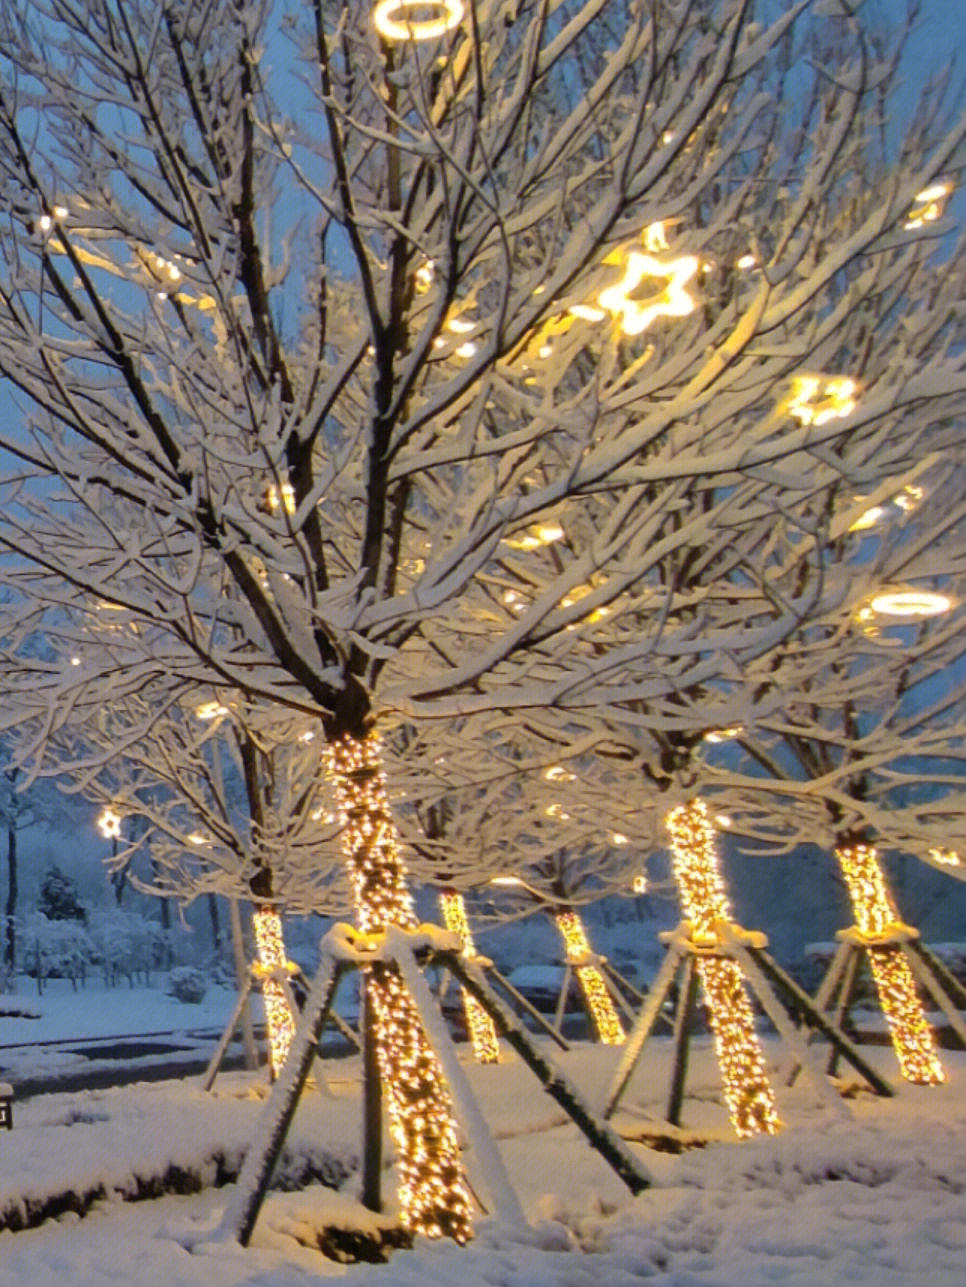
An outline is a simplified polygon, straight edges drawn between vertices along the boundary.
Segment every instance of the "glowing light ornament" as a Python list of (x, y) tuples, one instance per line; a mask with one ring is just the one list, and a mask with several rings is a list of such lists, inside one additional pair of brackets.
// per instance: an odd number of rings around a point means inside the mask
[(904, 928), (892, 900), (875, 847), (861, 843), (841, 845), (835, 850), (849, 893), (857, 929), (864, 939), (881, 1008), (886, 1018), (902, 1076), (912, 1083), (934, 1085), (944, 1082), (944, 1073), (936, 1051), (934, 1036), (926, 1020), (909, 963), (896, 940)]
[(665, 820), (671, 841), (673, 871), (685, 917), (690, 922), (692, 941), (709, 954), (698, 954), (696, 963), (703, 990), (730, 1117), (736, 1133), (742, 1137), (760, 1133), (775, 1134), (780, 1128), (773, 1092), (766, 1073), (751, 1007), (740, 968), (734, 960), (712, 954), (718, 941), (716, 922), (730, 920), (730, 910), (714, 844), (714, 829), (703, 801), (695, 798), (670, 810)]
[(857, 404), (858, 385), (851, 377), (816, 374), (803, 374), (793, 377), (791, 392), (783, 404), (784, 411), (805, 426), (820, 426), (833, 419), (851, 414)]
[(961, 865), (962, 861), (958, 852), (949, 848), (941, 847), (937, 847), (929, 850), (929, 857), (935, 862), (941, 865), (957, 867)]
[[(399, 1196), (402, 1223), (408, 1230), (433, 1238), (447, 1235), (462, 1244), (472, 1236), (468, 1192), (463, 1179), (451, 1099), (438, 1060), (429, 1045), (414, 1002), (394, 965), (379, 961), (368, 968), (367, 992), (373, 1011), (378, 1061), (387, 1103), (389, 1128), (397, 1153), (400, 1182)], [(342, 836), (360, 929), (376, 934), (390, 926), (415, 930), (417, 923), (396, 840), (396, 828), (390, 812), (379, 738), (372, 733), (361, 739), (346, 735), (328, 745), (327, 760), (343, 825)]]
[(107, 806), (98, 817), (97, 822), (98, 829), (104, 838), (114, 840), (119, 839), (121, 835), (121, 815)]
[[(481, 1063), (494, 1063), (499, 1061), (499, 1046), (495, 1027), (490, 1016), (470, 993), (463, 987), (462, 994), (467, 1028), (476, 1060)], [(459, 938), (463, 956), (470, 959), (476, 956), (475, 946), (465, 909), (463, 896), (457, 890), (445, 890), (440, 895), (440, 905), (445, 927)]]
[[(624, 264), (624, 275), (619, 282), (601, 292), (598, 298), (599, 305), (619, 318), (624, 334), (631, 336), (642, 334), (659, 316), (682, 317), (691, 313), (697, 304), (687, 289), (687, 285), (698, 270), (698, 259), (690, 255), (664, 262), (649, 253), (632, 250), (628, 254)], [(651, 279), (664, 280), (667, 284), (656, 293), (651, 293), (642, 300), (637, 295), (644, 283)]]
[[(373, 11), (372, 20), (377, 31), (386, 40), (418, 42), (442, 37), (461, 23), (465, 12), (462, 0), (380, 0)], [(432, 16), (419, 18), (414, 15), (428, 12)]]
[(252, 966), (253, 973), (260, 983), (264, 1004), (269, 1043), (269, 1059), (272, 1081), (278, 1077), (285, 1063), (295, 1030), (295, 1018), (289, 1005), (283, 980), (294, 973), (297, 967), (286, 958), (281, 917), (274, 906), (266, 905), (253, 910), (252, 920), (258, 960)]
[(944, 213), (946, 204), (954, 186), (947, 182), (940, 182), (924, 189), (915, 196), (916, 204), (909, 212), (903, 225), (906, 230), (913, 230), (921, 227), (927, 223), (937, 221)]
[(572, 910), (555, 912), (555, 921), (563, 938), (568, 963), (574, 968), (600, 1041), (605, 1045), (621, 1045), (626, 1039), (626, 1034), (600, 971), (596, 965), (584, 927), (578, 914)]
[(877, 593), (869, 602), (869, 606), (874, 613), (900, 617), (925, 617), (939, 615), (949, 610), (952, 605), (952, 600), (944, 594), (920, 590), (888, 590)]

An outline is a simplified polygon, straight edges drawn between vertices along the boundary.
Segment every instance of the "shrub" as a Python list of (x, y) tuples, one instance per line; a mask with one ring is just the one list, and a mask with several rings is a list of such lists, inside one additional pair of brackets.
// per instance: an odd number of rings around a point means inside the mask
[(207, 980), (201, 971), (194, 967), (188, 966), (174, 968), (170, 973), (167, 993), (182, 1002), (190, 1004), (199, 1004), (204, 998), (207, 988)]

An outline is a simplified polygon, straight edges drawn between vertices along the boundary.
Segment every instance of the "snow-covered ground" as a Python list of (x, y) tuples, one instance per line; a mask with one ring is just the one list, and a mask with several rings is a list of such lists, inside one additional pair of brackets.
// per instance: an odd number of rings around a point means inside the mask
[[(516, 1059), (468, 1071), (532, 1227), (520, 1234), (482, 1217), (470, 1247), (425, 1243), (395, 1254), (387, 1265), (338, 1265), (295, 1239), (354, 1201), (354, 1161), (358, 1136), (358, 1060), (328, 1064), (328, 1083), (304, 1095), (289, 1141), (288, 1169), (302, 1156), (330, 1162), (330, 1183), (349, 1173), (340, 1193), (322, 1186), (270, 1195), (249, 1249), (211, 1237), (219, 1216), (231, 1199), (232, 1185), (189, 1196), (130, 1202), (155, 1177), (175, 1166), (213, 1180), (222, 1161), (237, 1163), (263, 1104), (264, 1074), (223, 1073), (209, 1095), (196, 1083), (171, 1082), (39, 1097), (16, 1104), (14, 1131), (0, 1133), (0, 1212), (72, 1189), (108, 1193), (82, 1218), (70, 1213), (26, 1231), (0, 1233), (0, 1287), (282, 1287), (304, 1287), (328, 1278), (343, 1278), (349, 1287), (625, 1287), (645, 1281), (658, 1287), (853, 1287), (961, 1287), (966, 1280), (966, 1054), (944, 1051), (949, 1082), (937, 1090), (900, 1086), (896, 1099), (878, 1100), (864, 1093), (850, 1099), (844, 1119), (818, 1100), (806, 1079), (778, 1092), (786, 1129), (779, 1137), (740, 1143), (729, 1137), (709, 1049), (697, 1042), (683, 1120), (704, 1145), (673, 1154), (633, 1145), (653, 1175), (653, 1186), (634, 1199)], [(629, 1129), (659, 1115), (669, 1072), (667, 1040), (653, 1040), (638, 1068), (617, 1125)], [(611, 1050), (582, 1044), (558, 1060), (594, 1102), (600, 1100), (618, 1056)], [(114, 1020), (99, 1031), (120, 1032), (121, 1011), (140, 1000), (141, 1031), (188, 1025), (165, 1000), (140, 989), (114, 997)], [(877, 1047), (870, 1057), (895, 1082), (891, 1050)], [(47, 1021), (3, 1020), (3, 1026), (23, 1024), (34, 1034)], [(204, 1018), (219, 1021), (214, 997)], [(74, 1018), (86, 1007), (83, 997), (73, 1000)]]

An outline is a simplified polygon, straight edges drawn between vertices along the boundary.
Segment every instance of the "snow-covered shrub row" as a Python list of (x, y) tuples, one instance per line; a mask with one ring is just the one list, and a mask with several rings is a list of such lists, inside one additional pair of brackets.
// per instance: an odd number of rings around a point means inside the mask
[(52, 919), (39, 912), (31, 912), (18, 918), (17, 946), (19, 968), (36, 981), (40, 993), (47, 978), (70, 978), (75, 988), (84, 984), (89, 974), (100, 969), (108, 986), (115, 986), (123, 979), (133, 986), (136, 981), (150, 982), (151, 972), (162, 967), (171, 952), (168, 936), (158, 923), (138, 913), (117, 909), (90, 911), (84, 919)]

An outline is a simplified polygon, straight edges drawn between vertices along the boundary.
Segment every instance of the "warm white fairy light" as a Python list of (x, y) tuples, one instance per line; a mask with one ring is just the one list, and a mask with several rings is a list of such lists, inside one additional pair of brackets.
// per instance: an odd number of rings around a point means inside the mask
[(925, 489), (917, 484), (907, 484), (902, 491), (893, 497), (893, 503), (904, 512), (912, 512), (919, 506), (925, 495)]
[(105, 807), (97, 819), (97, 826), (102, 836), (107, 839), (120, 839), (122, 819), (117, 812), (109, 807)]
[[(464, 16), (463, 0), (380, 0), (373, 12), (372, 19), (377, 32), (387, 40), (406, 41), (420, 41), (442, 37), (461, 23)], [(418, 18), (414, 15), (429, 12), (434, 16)]]
[(849, 531), (861, 531), (868, 530), (875, 526), (884, 516), (886, 512), (884, 506), (876, 505), (865, 510), (849, 527)]
[(648, 880), (646, 874), (640, 873), (633, 877), (632, 884), (632, 892), (637, 896), (641, 896), (647, 893), (648, 889)]
[(706, 732), (703, 736), (705, 741), (711, 744), (717, 744), (734, 739), (740, 736), (744, 730), (742, 725), (735, 725), (735, 726), (713, 729)]
[(896, 942), (889, 942), (890, 933), (902, 927), (874, 846), (856, 842), (840, 846), (836, 852), (849, 894), (858, 931), (870, 941), (867, 945), (870, 964), (881, 1007), (889, 1026), (894, 1050), (904, 1079), (919, 1084), (940, 1084), (945, 1080), (932, 1031), (926, 1019), (908, 960)]
[[(698, 955), (697, 963), (722, 1078), (724, 1094), (733, 1126), (740, 1137), (760, 1133), (775, 1134), (780, 1127), (773, 1092), (769, 1083), (741, 970), (735, 960), (713, 955)], [(703, 801), (695, 798), (672, 809), (665, 818), (671, 841), (673, 872), (686, 919), (690, 922), (693, 942), (711, 951), (717, 943), (716, 922), (730, 919), (730, 910), (714, 842), (714, 829)]]
[(578, 914), (572, 910), (555, 912), (555, 921), (563, 938), (568, 963), (574, 968), (601, 1043), (607, 1045), (620, 1045), (626, 1040), (626, 1034), (600, 971), (591, 961), (592, 953), (583, 924)]
[[(389, 1127), (397, 1152), (400, 1181), (399, 1198), (403, 1226), (430, 1237), (448, 1236), (462, 1244), (472, 1236), (469, 1198), (462, 1174), (451, 1099), (438, 1061), (427, 1040), (415, 1004), (394, 965), (377, 962), (368, 968), (367, 991), (373, 1008), (378, 1060), (387, 1102)], [(375, 934), (391, 926), (415, 930), (417, 922), (397, 845), (395, 825), (391, 817), (379, 739), (373, 734), (360, 738), (345, 736), (328, 746), (327, 760), (343, 825), (342, 836), (360, 929)]]
[(917, 194), (915, 199), (916, 203), (906, 217), (904, 224), (905, 229), (910, 230), (917, 229), (927, 223), (936, 221), (942, 217), (947, 202), (952, 190), (952, 184), (948, 182), (939, 182), (928, 187)]
[(560, 764), (550, 766), (544, 771), (544, 776), (547, 781), (563, 783), (576, 781), (576, 775)]
[(560, 523), (550, 522), (535, 524), (523, 534), (504, 538), (504, 543), (515, 550), (528, 551), (562, 540), (566, 534)]
[(253, 910), (252, 921), (258, 959), (251, 968), (262, 989), (269, 1044), (269, 1060), (272, 1079), (276, 1079), (284, 1066), (295, 1030), (295, 1020), (287, 999), (284, 978), (294, 973), (296, 967), (286, 957), (281, 917), (275, 907), (266, 904)]
[(857, 404), (858, 385), (854, 379), (846, 376), (829, 376), (821, 374), (802, 374), (792, 378), (790, 392), (783, 404), (784, 411), (805, 426), (820, 426), (833, 419), (850, 414)]
[(290, 482), (282, 482), (281, 487), (271, 484), (267, 489), (265, 495), (265, 507), (269, 513), (274, 515), (284, 510), (286, 514), (290, 515), (294, 514), (296, 507), (296, 500), (294, 488)]
[[(598, 299), (601, 306), (618, 317), (623, 331), (628, 336), (641, 335), (658, 317), (665, 316), (675, 318), (689, 315), (697, 305), (687, 289), (687, 285), (698, 269), (698, 260), (692, 256), (683, 256), (668, 262), (635, 250), (628, 254), (624, 264), (624, 275), (619, 282), (601, 292)], [(642, 301), (635, 297), (644, 283), (650, 279), (665, 280), (665, 286)]]
[(877, 593), (869, 600), (869, 606), (875, 614), (903, 617), (926, 617), (942, 614), (951, 608), (953, 600), (941, 593), (922, 590), (899, 590), (885, 590)]
[[(463, 987), (462, 994), (467, 1028), (475, 1058), (479, 1063), (493, 1063), (499, 1061), (499, 1046), (496, 1031), (491, 1017), (475, 997)], [(440, 893), (440, 906), (445, 927), (459, 938), (463, 957), (470, 959), (477, 955), (462, 896), (457, 890), (447, 890)]]

